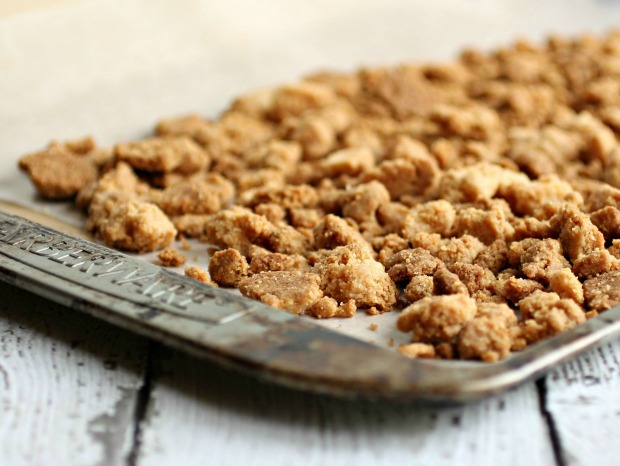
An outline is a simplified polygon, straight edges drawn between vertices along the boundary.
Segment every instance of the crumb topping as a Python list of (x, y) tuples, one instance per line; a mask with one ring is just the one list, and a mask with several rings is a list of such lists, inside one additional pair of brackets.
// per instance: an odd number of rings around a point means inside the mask
[(86, 214), (86, 228), (114, 248), (139, 252), (160, 250), (159, 259), (164, 266), (181, 266), (186, 258), (170, 246), (175, 239), (195, 238), (216, 247), (207, 270), (188, 266), (185, 274), (205, 283), (237, 288), (245, 295), (286, 311), (321, 318), (350, 318), (360, 309), (372, 315), (392, 310), (399, 312), (398, 329), (412, 334), (412, 342), (398, 348), (407, 357), (455, 358), (496, 361), (535, 342), (568, 329), (620, 303), (620, 111), (617, 64), (620, 59), (620, 31), (614, 31), (603, 37), (551, 38), (538, 45), (522, 41), (495, 51), (467, 50), (450, 63), (410, 64), (347, 73), (327, 72), (315, 74), (294, 83), (238, 97), (219, 117), (211, 120), (195, 114), (160, 121), (151, 137), (99, 148), (92, 138), (52, 143), (40, 151), (23, 156), (19, 164), (42, 196), (52, 199), (73, 199)]

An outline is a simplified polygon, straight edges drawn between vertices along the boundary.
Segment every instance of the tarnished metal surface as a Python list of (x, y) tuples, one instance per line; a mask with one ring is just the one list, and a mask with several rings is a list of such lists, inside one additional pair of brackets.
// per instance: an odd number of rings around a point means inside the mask
[(615, 308), (565, 333), (533, 346), (502, 361), (493, 364), (408, 359), (395, 352), (319, 327), (310, 320), (282, 312), (256, 302), (201, 283), (94, 243), (58, 232), (19, 217), (0, 212), (0, 279), (53, 300), (176, 347), (275, 382), (302, 389), (338, 395), (455, 403), (473, 400), (504, 390), (540, 374), (553, 365), (603, 341), (620, 330), (620, 308)]

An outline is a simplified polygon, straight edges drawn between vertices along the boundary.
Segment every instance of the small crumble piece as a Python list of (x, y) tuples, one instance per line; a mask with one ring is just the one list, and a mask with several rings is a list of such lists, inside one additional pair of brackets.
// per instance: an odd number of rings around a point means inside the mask
[(191, 246), (189, 242), (181, 235), (179, 235), (179, 239), (181, 244), (181, 249), (185, 251), (189, 251), (191, 248)]
[(258, 215), (263, 216), (269, 220), (272, 223), (276, 225), (286, 225), (286, 216), (287, 214), (285, 209), (279, 205), (274, 203), (263, 203), (265, 204), (260, 204), (254, 207), (254, 212)]
[[(506, 200), (515, 214), (523, 216), (533, 216), (542, 220), (551, 217), (559, 207), (567, 204), (574, 204), (579, 205), (583, 203), (582, 196), (576, 191), (571, 186), (568, 182), (564, 181), (554, 174), (549, 175), (544, 175), (534, 181), (527, 180), (521, 180), (506, 184), (499, 192), (500, 196)], [(551, 209), (551, 215), (546, 211)]]
[(493, 362), (506, 357), (510, 352), (512, 344), (512, 338), (510, 330), (501, 321), (488, 317), (475, 317), (464, 325), (458, 336), (458, 341), (457, 345), (459, 357), (463, 359), (479, 359), (486, 362)]
[(384, 185), (376, 181), (361, 184), (353, 189), (346, 189), (340, 201), (343, 204), (342, 209), (342, 213), (345, 218), (350, 218), (358, 222), (363, 222), (370, 219), (374, 219), (377, 210), (380, 206), (390, 202), (390, 195)]
[(456, 274), (467, 289), (470, 296), (474, 296), (476, 293), (481, 292), (490, 293), (495, 283), (496, 279), (492, 271), (478, 265), (472, 264), (460, 263), (456, 262), (452, 267), (452, 271)]
[(171, 244), (176, 237), (177, 231), (168, 218), (156, 205), (137, 200), (130, 200), (116, 205), (110, 212), (109, 216), (100, 219), (96, 226), (96, 230), (107, 245), (122, 249), (142, 253), (160, 249)]
[(337, 316), (342, 317), (348, 318), (354, 316), (357, 310), (357, 305), (355, 301), (351, 299), (341, 304), (340, 303)]
[(248, 275), (249, 270), (249, 266), (246, 258), (239, 253), (236, 249), (229, 248), (220, 251), (216, 251), (211, 257), (209, 264), (209, 273), (211, 277), (219, 286), (230, 287), (237, 285), (241, 279)]
[(280, 253), (262, 252), (264, 253), (252, 254), (249, 270), (250, 274), (254, 274), (266, 271), (299, 271), (306, 272), (311, 270), (307, 260), (304, 256), (297, 254), (288, 255)]
[(166, 267), (179, 267), (184, 264), (187, 260), (186, 256), (180, 253), (175, 249), (167, 245), (158, 255), (158, 257), (160, 264)]
[(345, 246), (340, 246), (329, 252), (322, 257), (314, 264), (313, 271), (319, 275), (322, 289), (324, 293), (340, 302), (354, 300), (358, 307), (375, 307), (381, 311), (389, 310), (395, 304), (397, 290), (394, 283), (381, 264), (374, 259), (369, 249), (356, 243)]
[(410, 240), (415, 237), (418, 233), (437, 233), (443, 236), (448, 236), (452, 230), (456, 215), (454, 206), (445, 200), (432, 201), (418, 205), (411, 209), (404, 220), (402, 236)]
[(313, 230), (315, 246), (319, 249), (334, 249), (340, 246), (345, 246), (352, 243), (367, 245), (367, 242), (357, 229), (344, 219), (333, 214), (329, 214), (325, 216)]
[(404, 220), (409, 210), (409, 208), (403, 204), (398, 202), (389, 202), (381, 205), (377, 208), (376, 215), (377, 221), (387, 233), (395, 234), (403, 230), (404, 224)]
[(462, 294), (469, 295), (469, 290), (461, 280), (458, 275), (449, 270), (444, 266), (440, 266), (435, 272), (433, 276), (434, 286), (435, 293), (439, 295)]
[(476, 315), (477, 318), (482, 317), (487, 317), (495, 320), (505, 326), (511, 328), (518, 324), (518, 319), (515, 311), (505, 303), (480, 302), (477, 303), (478, 311)]
[(269, 123), (237, 111), (231, 110), (224, 112), (219, 120), (213, 124), (212, 133), (204, 140), (200, 140), (201, 144), (211, 153), (220, 156), (226, 152), (238, 155), (259, 144), (273, 137), (273, 129)]
[(525, 339), (531, 343), (536, 342), (546, 337), (560, 333), (571, 328), (585, 320), (585, 313), (583, 309), (571, 299), (562, 299), (555, 293), (550, 293), (542, 291), (535, 291), (534, 293), (520, 301), (518, 306), (523, 318), (522, 329), (522, 333)]
[(189, 266), (184, 269), (184, 275), (188, 277), (211, 286), (217, 286), (217, 284), (213, 282), (210, 278), (208, 274), (205, 270), (198, 266)]
[(518, 241), (529, 238), (544, 239), (555, 236), (557, 235), (553, 230), (550, 220), (542, 220), (529, 216), (523, 217), (514, 217), (511, 219), (511, 223), (514, 228), (513, 240)]
[(551, 274), (549, 281), (549, 289), (557, 294), (562, 298), (566, 298), (571, 299), (580, 305), (584, 303), (584, 297), (583, 286), (575, 274), (569, 269), (569, 268), (565, 268), (556, 271)]
[(274, 272), (262, 272), (242, 279), (238, 284), (238, 288), (244, 296), (259, 300), (266, 304), (294, 314), (302, 314), (323, 296), (320, 285), (321, 280), (319, 276), (313, 273), (307, 273), (296, 271), (276, 271)]
[(459, 107), (452, 105), (437, 105), (431, 113), (430, 116), (431, 121), (438, 123), (444, 136), (450, 136), (455, 135), (465, 139), (488, 140), (498, 135), (502, 134), (501, 121), (497, 113), (492, 109), (480, 105)]
[(590, 310), (599, 311), (603, 311), (620, 304), (620, 271), (616, 271), (608, 272), (592, 278), (585, 280), (583, 288), (586, 304)]
[(543, 285), (534, 280), (511, 276), (511, 277), (498, 279), (494, 286), (496, 293), (500, 295), (509, 301), (516, 304), (536, 291), (543, 290)]
[(245, 256), (252, 245), (263, 247), (273, 252), (280, 252), (286, 254), (302, 253), (309, 249), (309, 240), (298, 231), (289, 226), (277, 226), (270, 222), (266, 217), (255, 214), (245, 208), (235, 206), (219, 212), (208, 218), (205, 227), (205, 236), (208, 242), (222, 248), (233, 248), (238, 250)]
[(232, 199), (234, 195), (234, 187), (232, 183), (224, 178), (220, 175), (213, 173), (205, 176), (190, 178), (176, 183), (162, 191), (155, 199), (160, 208), (169, 215), (174, 216), (186, 214), (209, 214), (217, 212), (227, 205)]
[(521, 241), (512, 243), (509, 252), (509, 260), (512, 266), (519, 267), (526, 277), (532, 279), (546, 283), (549, 281), (550, 275), (563, 268), (570, 267), (569, 263), (564, 256), (562, 245), (559, 240), (551, 239), (540, 240), (531, 238)]
[(324, 177), (336, 177), (340, 175), (346, 175), (355, 176), (370, 171), (375, 165), (375, 160), (373, 152), (369, 149), (364, 147), (355, 147), (353, 148), (341, 149), (330, 154), (318, 162), (319, 173)]
[(497, 240), (510, 240), (514, 234), (514, 228), (507, 219), (506, 209), (499, 200), (491, 202), (489, 209), (483, 209), (475, 207), (469, 207), (457, 210), (451, 234), (455, 236), (460, 236), (467, 234), (474, 236), (488, 246)]
[(81, 154), (71, 150), (65, 145), (51, 144), (48, 148), (42, 151), (23, 156), (19, 162), (20, 168), (27, 172), (32, 182), (43, 197), (51, 199), (64, 199), (73, 197), (81, 190), (95, 181), (98, 176), (98, 167), (88, 158)]
[(441, 175), (440, 169), (436, 160), (429, 152), (424, 145), (409, 138), (401, 137), (392, 152), (389, 159), (385, 159), (378, 163), (375, 169), (370, 171), (366, 176), (381, 182), (389, 192), (392, 199), (400, 199), (404, 196), (411, 195), (423, 195), (434, 189)]
[(594, 212), (608, 206), (620, 208), (620, 189), (604, 183), (597, 182), (596, 184), (588, 183), (587, 187), (589, 188), (584, 195), (585, 199), (585, 209), (589, 212)]
[(422, 275), (433, 275), (441, 264), (441, 262), (425, 249), (420, 248), (402, 250), (398, 252), (387, 262), (386, 267), (388, 274), (394, 282), (401, 282), (410, 278)]
[(236, 202), (240, 205), (251, 208), (255, 207), (260, 204), (269, 203), (273, 203), (285, 208), (315, 207), (319, 199), (315, 188), (307, 185), (298, 185), (296, 186), (290, 185), (277, 188), (261, 187), (247, 190), (240, 194)]
[(509, 248), (507, 243), (503, 240), (496, 240), (480, 252), (473, 261), (473, 264), (481, 267), (487, 269), (495, 275), (505, 268), (508, 262)]
[(470, 235), (466, 234), (457, 238), (452, 238), (443, 240), (441, 245), (436, 251), (432, 253), (435, 257), (442, 261), (448, 266), (450, 266), (458, 262), (467, 263), (472, 263), (485, 246), (480, 240)]
[(474, 202), (488, 200), (494, 197), (500, 188), (505, 184), (518, 183), (516, 182), (528, 183), (529, 179), (525, 175), (502, 168), (498, 166), (486, 162), (476, 164), (462, 168), (456, 168), (445, 171), (435, 190), (435, 196), (453, 203), (466, 202)]
[(171, 220), (180, 235), (183, 235), (189, 238), (202, 238), (205, 234), (205, 227), (209, 218), (209, 214), (185, 214), (178, 216), (172, 216)]
[(475, 300), (464, 294), (453, 294), (455, 295), (436, 296), (423, 299), (412, 304), (403, 310), (398, 319), (397, 324), (399, 330), (404, 332), (413, 331), (413, 342), (435, 343), (450, 342), (458, 335), (465, 323), (475, 317), (477, 310)]
[(385, 265), (391, 262), (396, 253), (409, 248), (409, 244), (407, 240), (393, 233), (390, 233), (384, 236), (375, 237), (372, 241), (372, 245), (376, 252), (378, 250), (377, 259), (378, 261)]
[(374, 323), (371, 323), (368, 328), (372, 331), (376, 331), (378, 329), (378, 325)]
[(301, 161), (302, 150), (300, 144), (292, 141), (276, 140), (270, 140), (258, 144), (243, 152), (242, 157), (244, 161), (249, 169), (275, 169), (282, 172), (286, 177), (294, 173), (296, 165)]
[(612, 271), (619, 270), (620, 268), (620, 260), (609, 253), (609, 251), (605, 249), (597, 249), (589, 253), (580, 257), (574, 261), (573, 268), (574, 274), (581, 278), (587, 278)]
[(116, 145), (114, 151), (116, 159), (127, 163), (134, 168), (147, 171), (166, 172), (176, 171), (183, 174), (195, 173), (203, 169), (210, 162), (207, 153), (195, 142), (191, 138), (180, 136), (182, 137), (155, 138)]
[(620, 209), (612, 206), (606, 206), (590, 214), (590, 219), (592, 222), (604, 236), (606, 241), (611, 241), (616, 238), (620, 238)]
[(313, 304), (308, 307), (305, 312), (307, 314), (319, 319), (339, 317), (339, 309), (338, 302), (334, 299), (328, 296), (324, 296), (319, 299)]
[(101, 176), (98, 181), (93, 197), (100, 193), (119, 192), (133, 196), (143, 197), (148, 195), (151, 190), (148, 184), (141, 181), (129, 165), (123, 162), (119, 162), (111, 169)]
[(290, 208), (288, 211), (289, 224), (295, 228), (304, 228), (313, 229), (321, 222), (325, 215), (325, 212), (319, 208)]
[(407, 344), (399, 345), (398, 351), (405, 356), (411, 358), (425, 358), (432, 359), (436, 357), (436, 352), (434, 346), (430, 344), (422, 343), (411, 343)]
[(404, 295), (408, 302), (413, 303), (424, 298), (430, 297), (436, 294), (435, 289), (435, 282), (433, 276), (423, 275), (416, 276), (413, 276), (407, 285), (404, 290)]
[(555, 223), (559, 226), (560, 234), (559, 239), (562, 244), (564, 251), (571, 261), (574, 261), (581, 256), (605, 247), (605, 240), (603, 235), (593, 223), (588, 216), (572, 204), (565, 204), (558, 214), (552, 220), (552, 224)]
[(269, 110), (269, 116), (274, 119), (281, 121), (287, 117), (297, 117), (309, 110), (324, 107), (335, 102), (337, 97), (334, 91), (329, 87), (321, 83), (308, 81), (301, 81), (301, 82), (284, 86), (278, 89), (273, 96), (272, 106)]

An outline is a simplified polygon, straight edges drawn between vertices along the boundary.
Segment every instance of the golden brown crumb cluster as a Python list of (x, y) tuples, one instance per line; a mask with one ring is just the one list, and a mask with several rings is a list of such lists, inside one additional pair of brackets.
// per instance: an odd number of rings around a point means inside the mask
[[(399, 348), (405, 356), (496, 360), (537, 341), (570, 328), (620, 302), (620, 31), (604, 37), (550, 38), (540, 47), (524, 41), (492, 52), (466, 51), (453, 63), (403, 65), (393, 68), (365, 69), (353, 74), (319, 73), (292, 84), (239, 97), (216, 121), (193, 115), (159, 122), (152, 138), (125, 143), (109, 149), (98, 149), (91, 139), (51, 145), (43, 151), (23, 157), (20, 164), (44, 197), (72, 198), (88, 212), (87, 228), (113, 247), (143, 252), (167, 247), (177, 235), (196, 238), (218, 247), (209, 264), (209, 277), (220, 286), (236, 286), (245, 295), (293, 313), (305, 313), (318, 318), (350, 317), (360, 308), (371, 314), (400, 309), (398, 329), (412, 333), (412, 342)], [(189, 267), (186, 274), (209, 283), (205, 270)], [(165, 249), (161, 261), (178, 263), (176, 255)]]

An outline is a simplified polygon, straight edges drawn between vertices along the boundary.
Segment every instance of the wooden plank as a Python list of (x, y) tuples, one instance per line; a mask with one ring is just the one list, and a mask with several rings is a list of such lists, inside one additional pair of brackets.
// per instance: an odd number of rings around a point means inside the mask
[(165, 350), (160, 360), (162, 365), (154, 377), (151, 401), (142, 429), (137, 457), (139, 466), (191, 464), (244, 465), (285, 465), (298, 464), (317, 465), (372, 464), (377, 466), (399, 464), (433, 465), (474, 464), (479, 466), (504, 464), (534, 466), (555, 464), (547, 425), (540, 411), (537, 391), (534, 384), (528, 384), (513, 392), (470, 406), (446, 409), (435, 409), (366, 402), (349, 402), (304, 394), (257, 382), (244, 376), (224, 371), (171, 350)]
[(614, 440), (620, 426), (620, 341), (615, 341), (591, 351), (552, 372), (546, 379), (546, 408), (552, 418), (557, 434), (560, 450), (560, 455), (564, 464), (573, 466), (597, 464), (597, 466), (616, 465), (620, 462), (620, 443)]
[(134, 415), (138, 391), (142, 385), (145, 356), (145, 340), (84, 315), (64, 308), (0, 282), (0, 464), (5, 465), (59, 464), (68, 465), (123, 464), (133, 445)]

